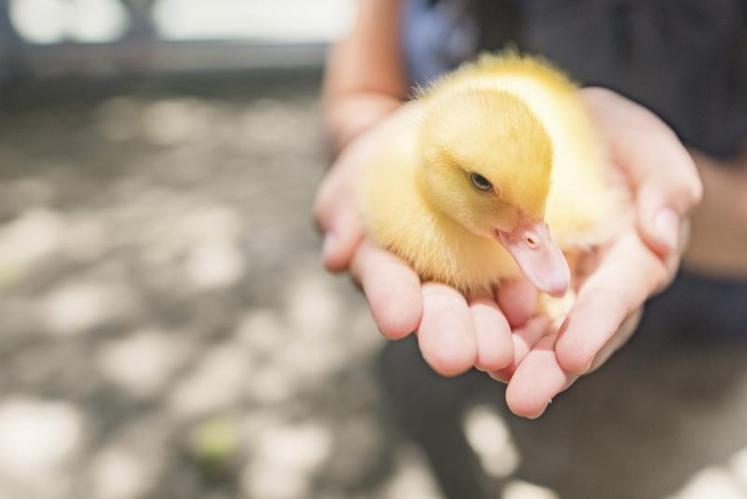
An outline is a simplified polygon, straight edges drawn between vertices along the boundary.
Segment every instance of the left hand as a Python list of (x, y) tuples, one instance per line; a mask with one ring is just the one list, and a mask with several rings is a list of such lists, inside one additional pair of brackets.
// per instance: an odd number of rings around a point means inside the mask
[(687, 240), (688, 226), (687, 214), (702, 198), (702, 187), (693, 161), (673, 132), (656, 116), (642, 107), (608, 90), (592, 88), (581, 90), (583, 99), (608, 146), (612, 162), (628, 179), (633, 194), (636, 224), (625, 229), (605, 248), (601, 248), (592, 270), (578, 288), (576, 301), (561, 327), (544, 336), (533, 345), (515, 349), (515, 358), (512, 366), (491, 375), (508, 383), (506, 398), (510, 409), (518, 415), (534, 418), (542, 414), (553, 397), (570, 386), (579, 376), (595, 370), (629, 339), (636, 327), (646, 300), (667, 286), (675, 276)]

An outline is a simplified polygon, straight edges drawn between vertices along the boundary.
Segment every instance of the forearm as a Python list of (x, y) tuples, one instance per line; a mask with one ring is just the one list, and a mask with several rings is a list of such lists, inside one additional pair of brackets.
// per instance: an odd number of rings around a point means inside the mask
[(407, 86), (400, 53), (399, 30), (400, 0), (360, 0), (358, 15), (350, 35), (336, 44), (329, 53), (324, 81), (323, 98), (326, 131), (332, 151), (336, 154), (353, 139), (399, 107), (407, 95)]
[(739, 156), (728, 161), (718, 160), (701, 153), (691, 151), (698, 167), (705, 189), (703, 203), (693, 212), (691, 239), (685, 258), (685, 266), (691, 270), (715, 277), (727, 276), (731, 279), (747, 279), (747, 150)]
[(401, 106), (402, 100), (387, 94), (374, 92), (353, 94), (338, 97), (325, 111), (325, 126), (329, 147), (333, 154), (339, 153), (348, 143), (380, 121)]

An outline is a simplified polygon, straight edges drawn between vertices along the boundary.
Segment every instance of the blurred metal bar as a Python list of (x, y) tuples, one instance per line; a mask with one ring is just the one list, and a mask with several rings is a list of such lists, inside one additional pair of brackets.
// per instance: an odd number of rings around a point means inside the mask
[(144, 38), (102, 44), (84, 43), (66, 43), (55, 45), (24, 45), (16, 48), (16, 55), (26, 76), (41, 78), (77, 74), (89, 76), (114, 75), (125, 73), (179, 72), (213, 71), (259, 69), (276, 69), (302, 67), (317, 67), (323, 64), (327, 47), (326, 43), (302, 44), (270, 44), (258, 42), (186, 41), (164, 41)]
[(158, 37), (157, 30), (153, 22), (152, 13), (152, 9), (155, 4), (155, 0), (119, 0), (120, 4), (124, 7), (129, 17), (129, 26), (126, 38), (149, 38), (153, 39)]

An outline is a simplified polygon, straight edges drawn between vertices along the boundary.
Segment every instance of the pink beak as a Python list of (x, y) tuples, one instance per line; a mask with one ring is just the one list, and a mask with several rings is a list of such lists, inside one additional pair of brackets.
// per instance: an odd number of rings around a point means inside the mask
[(499, 241), (512, 256), (525, 276), (541, 291), (557, 297), (563, 296), (569, 287), (570, 277), (570, 271), (566, 259), (558, 246), (552, 241), (548, 226), (544, 223), (536, 223), (534, 224), (522, 224), (510, 232), (496, 230), (496, 234)]

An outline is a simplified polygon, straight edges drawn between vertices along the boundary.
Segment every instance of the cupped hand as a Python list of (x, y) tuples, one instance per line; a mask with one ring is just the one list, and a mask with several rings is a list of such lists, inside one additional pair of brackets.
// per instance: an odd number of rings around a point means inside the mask
[(689, 210), (702, 198), (702, 187), (692, 159), (671, 130), (654, 115), (640, 106), (612, 92), (602, 89), (587, 89), (582, 91), (582, 97), (608, 146), (611, 162), (621, 171), (631, 187), (635, 223), (621, 231), (610, 244), (586, 255), (580, 265), (591, 269), (578, 283), (577, 299), (563, 324), (540, 339), (527, 354), (515, 360), (514, 368), (493, 374), (496, 378), (508, 381), (507, 402), (513, 412), (528, 417), (537, 417), (542, 414), (553, 397), (570, 386), (579, 376), (591, 372), (602, 364), (629, 339), (636, 327), (646, 300), (669, 284), (674, 277), (687, 240)]
[(535, 316), (537, 293), (524, 279), (502, 284), (494, 293), (466, 297), (447, 285), (421, 282), (413, 270), (399, 258), (367, 241), (355, 202), (356, 183), (371, 149), (379, 145), (378, 134), (405, 114), (399, 110), (351, 143), (334, 164), (319, 189), (315, 206), (316, 220), (325, 235), (323, 263), (331, 271), (349, 270), (366, 295), (374, 319), (385, 338), (400, 339), (416, 331), (422, 356), (436, 372), (446, 376), (456, 375), (473, 367), (490, 372), (496, 378), (508, 383), (507, 402), (513, 413), (528, 417), (540, 416), (552, 398), (573, 383), (579, 376), (595, 369), (628, 340), (636, 326), (643, 302), (673, 279), (686, 238), (688, 212), (702, 197), (699, 178), (691, 159), (672, 131), (650, 112), (615, 93), (601, 89), (585, 89), (581, 94), (610, 150), (612, 160), (629, 182), (634, 199), (636, 224), (624, 229), (609, 245), (585, 256), (581, 266), (592, 269), (577, 283), (577, 300), (561, 328), (554, 331), (545, 317)]

